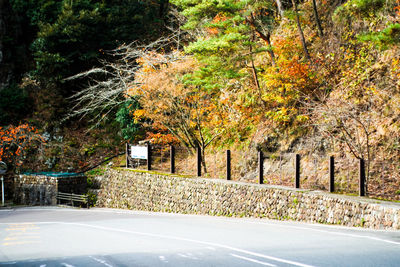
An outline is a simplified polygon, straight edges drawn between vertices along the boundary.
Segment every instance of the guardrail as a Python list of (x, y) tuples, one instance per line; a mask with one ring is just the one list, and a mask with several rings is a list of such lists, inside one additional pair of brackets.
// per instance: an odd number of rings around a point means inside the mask
[(68, 201), (73, 207), (75, 202), (79, 202), (87, 205), (85, 206), (89, 209), (89, 205), (88, 196), (84, 195), (80, 195), (71, 193), (66, 193), (58, 192), (56, 197), (57, 199), (57, 203), (61, 205), (61, 201)]

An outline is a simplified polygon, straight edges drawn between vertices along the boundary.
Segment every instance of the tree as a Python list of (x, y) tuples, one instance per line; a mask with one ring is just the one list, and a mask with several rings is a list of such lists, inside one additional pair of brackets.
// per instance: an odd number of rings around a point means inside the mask
[(146, 120), (142, 117), (140, 113), (141, 107), (138, 95), (133, 97), (129, 98), (123, 103), (121, 105), (116, 115), (116, 120), (120, 125), (123, 139), (129, 140), (130, 143), (133, 143), (139, 140), (143, 139), (145, 132), (143, 125)]
[(297, 26), (299, 35), (303, 48), (304, 54), (307, 60), (310, 61), (311, 58), (309, 53), (304, 35), (301, 25), (299, 13), (296, 2), (296, 0), (291, 0), (292, 2), (293, 7), (293, 11), (295, 15), (296, 21)]
[(316, 0), (312, 0), (313, 10), (314, 16), (317, 26), (319, 36), (322, 37), (324, 35), (322, 25), (321, 27), (321, 22), (319, 16), (319, 15), (317, 7)]
[[(185, 52), (192, 55), (204, 66), (198, 70), (198, 75), (193, 76), (192, 83), (213, 92), (223, 90), (227, 95), (236, 94), (236, 99), (232, 98), (233, 103), (237, 103), (237, 111), (242, 114), (243, 108), (250, 107), (249, 103), (238, 103), (242, 101), (252, 101), (251, 105), (265, 105), (262, 96), (266, 88), (261, 84), (259, 74), (261, 66), (260, 61), (256, 62), (256, 58), (263, 58), (262, 66), (275, 65), (276, 58), (271, 42), (271, 32), (277, 24), (276, 18), (277, 10), (273, 1), (215, 1), (187, 1), (171, 1), (182, 10), (182, 14), (187, 17), (187, 22), (183, 27), (189, 31), (201, 29), (196, 40), (185, 47)], [(269, 61), (265, 61), (265, 54), (269, 55)]]
[(67, 78), (66, 80), (79, 80), (81, 79), (89, 81), (88, 86), (75, 94), (69, 99), (76, 104), (68, 115), (67, 113), (66, 119), (77, 117), (89, 117), (95, 125), (98, 125), (114, 111), (118, 110), (126, 101), (126, 92), (132, 87), (135, 82), (135, 76), (140, 67), (137, 61), (151, 51), (156, 52), (160, 52), (173, 47), (176, 39), (181, 39), (177, 36), (185, 33), (177, 32), (166, 37), (162, 37), (148, 44), (140, 44), (137, 42), (122, 45), (115, 49), (108, 52), (109, 60), (102, 61), (100, 67), (95, 67), (89, 70)]
[(27, 93), (22, 88), (15, 84), (12, 84), (7, 87), (0, 90), (0, 125), (2, 126), (11, 124), (16, 123), (22, 119), (30, 112), (30, 108), (31, 104), (29, 103)]
[(216, 93), (210, 94), (206, 89), (185, 82), (185, 75), (190, 74), (200, 66), (193, 58), (180, 55), (179, 53), (166, 55), (151, 52), (137, 61), (141, 64), (141, 68), (137, 74), (134, 85), (128, 90), (127, 95), (140, 96), (140, 102), (143, 108), (144, 116), (151, 120), (152, 123), (160, 124), (164, 127), (184, 145), (193, 152), (199, 147), (202, 154), (202, 165), (205, 173), (207, 169), (205, 162), (205, 149), (224, 131), (223, 126), (223, 115), (219, 112), (221, 104), (218, 102), (219, 98)]
[(29, 149), (34, 147), (42, 143), (46, 140), (41, 136), (36, 128), (27, 124), (21, 124), (17, 126), (0, 127), (0, 161), (4, 161), (10, 166), (15, 168), (21, 166), (29, 151)]
[[(80, 0), (76, 1), (62, 1), (59, 5), (59, 11), (56, 15), (55, 20), (43, 21), (39, 24), (38, 38), (33, 42), (32, 47), (36, 64), (36, 72), (39, 77), (53, 81), (57, 81), (99, 64), (97, 60), (103, 56), (103, 51), (111, 49), (124, 42), (128, 42), (156, 34), (157, 28), (160, 28), (160, 24), (157, 20), (159, 11), (156, 6), (165, 4), (163, 0), (161, 4), (149, 2), (118, 0), (120, 1), (97, 1)], [(161, 16), (165, 16), (164, 12)]]

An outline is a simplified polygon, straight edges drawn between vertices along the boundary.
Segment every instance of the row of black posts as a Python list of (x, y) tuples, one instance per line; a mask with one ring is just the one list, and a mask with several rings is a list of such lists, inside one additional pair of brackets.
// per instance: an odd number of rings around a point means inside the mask
[[(365, 181), (366, 177), (365, 168), (365, 161), (361, 158), (359, 161), (359, 196), (365, 196)], [(335, 192), (335, 164), (334, 157), (330, 155), (329, 162), (329, 192)], [(264, 170), (263, 166), (265, 158), (262, 151), (258, 151), (258, 156), (259, 184), (264, 184)], [(300, 188), (300, 155), (296, 153), (295, 158), (295, 188)], [(231, 181), (231, 151), (226, 149), (226, 179)], [(171, 174), (176, 172), (175, 163), (175, 147), (170, 145), (170, 170)], [(196, 151), (197, 164), (197, 176), (201, 177), (202, 173), (201, 168), (201, 149), (198, 147)], [(151, 162), (152, 164), (151, 155), (151, 146), (147, 145), (148, 151), (147, 169), (152, 171)], [(127, 159), (127, 168), (128, 166), (128, 157)], [(127, 145), (127, 153), (128, 151), (128, 143)]]
[[(359, 161), (359, 196), (365, 196), (365, 182), (366, 178), (365, 167), (365, 160), (361, 158)], [(334, 157), (330, 155), (329, 160), (329, 192), (335, 192), (335, 164)], [(295, 188), (300, 188), (300, 155), (296, 153), (295, 158)], [(264, 157), (263, 153), (260, 150), (258, 153), (258, 159), (259, 179), (259, 183), (262, 184), (264, 183), (263, 177), (264, 177), (263, 169)]]

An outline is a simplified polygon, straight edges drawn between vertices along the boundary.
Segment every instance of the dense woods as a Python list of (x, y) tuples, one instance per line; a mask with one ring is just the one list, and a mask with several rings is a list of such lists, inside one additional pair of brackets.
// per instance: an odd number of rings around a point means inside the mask
[[(396, 0), (214, 0), (127, 1), (121, 0), (66, 0), (62, 1), (40, 0), (2, 0), (0, 4), (0, 39), (1, 61), (0, 122), (2, 132), (26, 123), (34, 127), (36, 152), (24, 153), (25, 168), (34, 168), (29, 162), (33, 157), (37, 168), (81, 170), (92, 163), (90, 159), (117, 153), (126, 141), (146, 140), (159, 144), (180, 144), (193, 151), (198, 147), (202, 149), (205, 172), (207, 167), (204, 160), (208, 149), (232, 148), (243, 151), (263, 151), (272, 155), (284, 152), (293, 152), (367, 160), (367, 179), (384, 181), (386, 188), (373, 188), (379, 197), (399, 199), (400, 174), (400, 108), (400, 1)], [(17, 151), (19, 146), (3, 142), (2, 148)], [(251, 165), (254, 160), (250, 155), (243, 164)], [(40, 132), (45, 138), (35, 138)]]

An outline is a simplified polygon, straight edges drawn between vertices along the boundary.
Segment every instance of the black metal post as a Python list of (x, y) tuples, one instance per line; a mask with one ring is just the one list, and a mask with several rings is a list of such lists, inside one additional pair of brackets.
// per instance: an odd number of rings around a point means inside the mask
[(361, 196), (365, 196), (365, 162), (363, 158), (359, 159), (359, 195)]
[(129, 143), (126, 143), (126, 168), (129, 168)]
[(231, 180), (231, 152), (230, 150), (226, 150), (226, 176), (227, 180)]
[(264, 176), (264, 165), (263, 167), (264, 160), (264, 156), (262, 151), (259, 151), (258, 154), (259, 176), (259, 184), (263, 184), (264, 182), (263, 178)]
[(295, 161), (295, 188), (300, 188), (300, 155), (298, 154), (296, 154)]
[(172, 144), (170, 147), (170, 171), (171, 173), (175, 173), (175, 148)]
[(329, 175), (330, 179), (329, 188), (329, 192), (333, 193), (335, 190), (334, 180), (335, 172), (334, 161), (334, 157), (332, 156), (330, 156), (329, 163)]
[(148, 153), (147, 158), (148, 156), (147, 161), (147, 170), (151, 170), (152, 157), (151, 144), (149, 143), (148, 142), (147, 147), (148, 150), (147, 151)]
[(197, 151), (197, 176), (200, 177), (201, 177), (201, 151), (200, 146), (197, 146), (196, 153)]

